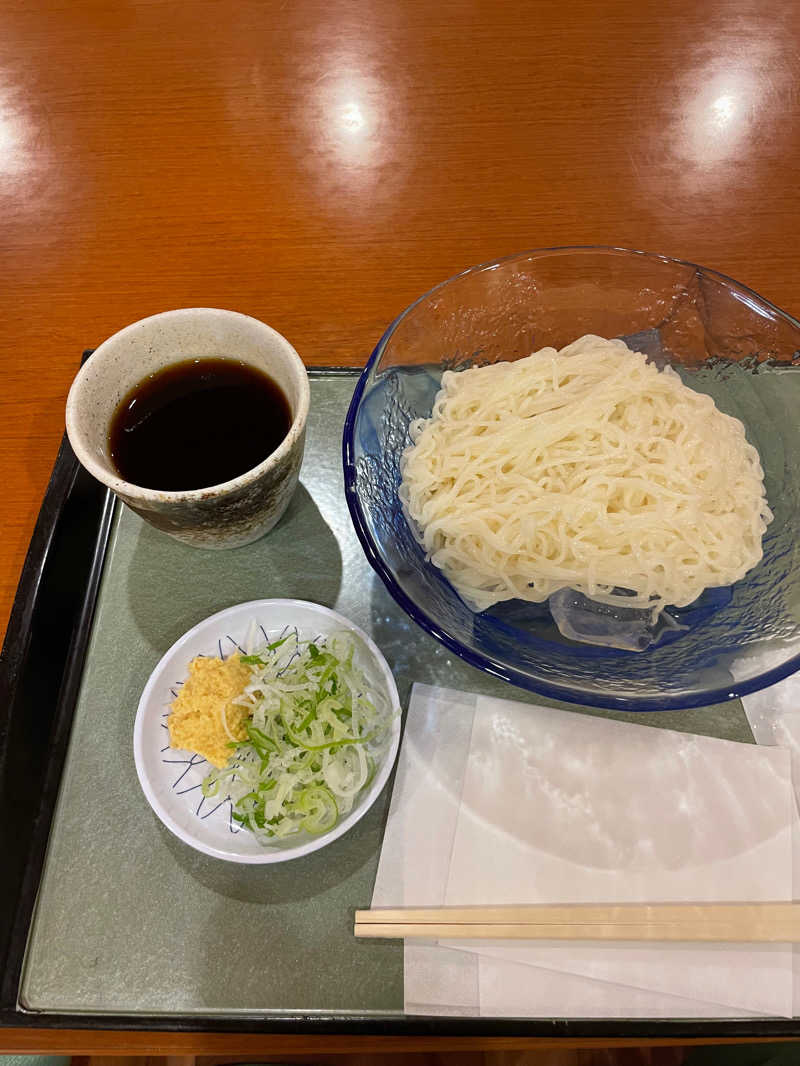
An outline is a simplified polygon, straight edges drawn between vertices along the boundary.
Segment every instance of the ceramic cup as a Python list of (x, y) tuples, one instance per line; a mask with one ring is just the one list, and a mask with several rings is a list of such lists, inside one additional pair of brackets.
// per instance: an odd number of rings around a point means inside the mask
[[(303, 453), (310, 394), (307, 372), (298, 354), (285, 338), (261, 321), (237, 312), (207, 308), (187, 308), (158, 314), (129, 325), (100, 345), (80, 370), (70, 390), (66, 410), (66, 426), (70, 443), (81, 464), (150, 524), (185, 543), (202, 548), (232, 548), (252, 542), (270, 530), (284, 513), (297, 484)], [(139, 487), (119, 477), (109, 455), (109, 426), (120, 401), (144, 378), (172, 364), (194, 357), (232, 357), (265, 371), (280, 387), (289, 403), (293, 420), (288, 433), (278, 448), (259, 465), (232, 480), (206, 488), (184, 491), (163, 491)]]

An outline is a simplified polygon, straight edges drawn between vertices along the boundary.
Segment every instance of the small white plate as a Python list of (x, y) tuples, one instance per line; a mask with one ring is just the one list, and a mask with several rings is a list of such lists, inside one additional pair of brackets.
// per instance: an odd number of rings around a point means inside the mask
[[(354, 825), (372, 805), (388, 779), (398, 751), (400, 735), (399, 697), (392, 673), (377, 646), (359, 627), (330, 609), (306, 601), (275, 599), (246, 602), (216, 613), (189, 630), (164, 655), (149, 678), (139, 702), (134, 729), (134, 757), (139, 780), (147, 800), (163, 824), (184, 842), (203, 853), (229, 861), (252, 864), (280, 862), (306, 855), (334, 841)], [(303, 833), (271, 846), (262, 846), (250, 832), (232, 821), (230, 800), (204, 799), (199, 786), (211, 767), (201, 756), (170, 747), (166, 722), (170, 706), (186, 676), (190, 660), (199, 654), (227, 656), (238, 647), (243, 648), (253, 621), (268, 639), (276, 639), (286, 627), (296, 627), (302, 639), (312, 639), (344, 628), (360, 637), (371, 660), (360, 664), (384, 686), (384, 692), (395, 712), (390, 745), (370, 787), (358, 797), (352, 810), (331, 831), (316, 838)]]

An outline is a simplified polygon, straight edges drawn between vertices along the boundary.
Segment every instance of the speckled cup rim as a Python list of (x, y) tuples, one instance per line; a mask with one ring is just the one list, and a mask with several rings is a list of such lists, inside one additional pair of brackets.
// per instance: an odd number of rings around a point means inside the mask
[[(94, 477), (117, 494), (144, 502), (173, 502), (191, 503), (244, 488), (256, 481), (287, 455), (303, 432), (310, 407), (310, 389), (306, 368), (298, 353), (284, 336), (260, 320), (236, 311), (217, 308), (197, 307), (171, 310), (146, 317), (128, 325), (102, 342), (80, 369), (69, 390), (66, 406), (66, 428), (68, 438), (78, 460)], [(84, 444), (77, 413), (81, 404), (83, 387), (104, 356), (135, 333), (169, 319), (192, 318), (200, 314), (211, 314), (253, 323), (280, 346), (287, 362), (298, 372), (298, 400), (291, 425), (281, 444), (260, 463), (233, 479), (190, 490), (163, 490), (147, 488), (108, 473)], [(114, 413), (113, 409), (108, 415), (109, 424)]]

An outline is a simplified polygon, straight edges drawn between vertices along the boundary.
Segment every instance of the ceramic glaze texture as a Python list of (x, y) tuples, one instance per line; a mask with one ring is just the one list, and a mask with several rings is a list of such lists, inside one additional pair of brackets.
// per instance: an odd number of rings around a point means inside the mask
[[(70, 391), (67, 404), (67, 433), (78, 458), (87, 469), (153, 526), (190, 545), (207, 548), (232, 548), (250, 543), (272, 529), (282, 516), (296, 487), (303, 455), (310, 388), (303, 362), (287, 340), (264, 323), (236, 312), (206, 308), (188, 308), (152, 316), (123, 329), (101, 345), (82, 368)], [(231, 357), (263, 370), (278, 384), (288, 401), (293, 419), (288, 434), (277, 449), (259, 465), (228, 482), (190, 491), (164, 491), (142, 488), (120, 478), (110, 458), (108, 427), (119, 402), (144, 378), (174, 363), (198, 357)]]

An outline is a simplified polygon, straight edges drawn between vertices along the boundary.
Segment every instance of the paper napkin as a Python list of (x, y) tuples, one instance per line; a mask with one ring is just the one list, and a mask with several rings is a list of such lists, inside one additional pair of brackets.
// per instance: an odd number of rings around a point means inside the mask
[[(776, 748), (763, 748), (418, 685), (414, 686), (372, 906), (580, 902), (790, 899), (792, 888), (791, 832), (794, 807), (788, 753)], [(527, 1015), (694, 1016), (748, 1013), (791, 1014), (792, 952), (786, 945), (615, 944), (538, 942), (450, 942), (439, 946), (409, 941), (406, 946), (406, 1006), (409, 1011)], [(561, 1010), (551, 1010), (556, 983), (560, 988)]]

